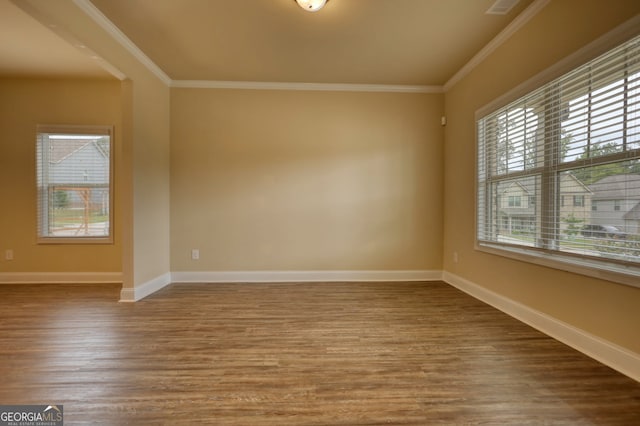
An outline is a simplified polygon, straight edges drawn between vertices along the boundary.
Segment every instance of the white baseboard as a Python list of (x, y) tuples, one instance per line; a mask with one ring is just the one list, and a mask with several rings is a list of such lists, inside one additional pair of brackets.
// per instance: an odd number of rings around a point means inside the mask
[[(190, 271), (166, 273), (133, 288), (122, 288), (120, 302), (136, 302), (173, 283), (201, 282), (205, 283), (278, 282), (312, 282), (431, 281), (443, 281), (529, 325), (633, 379), (640, 382), (640, 355), (615, 344), (485, 288), (450, 272), (435, 270), (388, 270), (384, 271), (204, 271), (200, 272)], [(0, 276), (0, 284), (47, 284), (74, 283), (83, 284), (106, 283), (122, 283), (122, 274), (118, 272), (46, 272), (16, 273), (2, 272)]]
[(171, 273), (166, 273), (132, 288), (122, 288), (120, 298), (120, 302), (136, 302), (158, 291), (171, 283)]
[(60, 284), (64, 283), (71, 284), (86, 284), (109, 283), (122, 283), (122, 273), (118, 272), (0, 272), (0, 284)]
[(443, 280), (449, 284), (525, 323), (592, 358), (635, 380), (640, 382), (640, 354), (631, 351), (622, 347), (527, 306), (491, 291), (470, 281), (451, 273), (444, 271)]
[(369, 281), (437, 281), (442, 280), (442, 271), (438, 270), (391, 270), (369, 271), (345, 270), (347, 271), (199, 271), (171, 272), (171, 281), (177, 283), (197, 282), (208, 283), (229, 283), (250, 282), (255, 283), (266, 282), (346, 282)]

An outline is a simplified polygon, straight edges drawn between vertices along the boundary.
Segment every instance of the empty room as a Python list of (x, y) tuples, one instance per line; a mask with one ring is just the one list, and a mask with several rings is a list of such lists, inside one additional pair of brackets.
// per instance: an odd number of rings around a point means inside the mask
[(640, 1), (629, 0), (0, 0), (0, 424), (232, 424), (236, 425), (431, 424), (640, 424)]

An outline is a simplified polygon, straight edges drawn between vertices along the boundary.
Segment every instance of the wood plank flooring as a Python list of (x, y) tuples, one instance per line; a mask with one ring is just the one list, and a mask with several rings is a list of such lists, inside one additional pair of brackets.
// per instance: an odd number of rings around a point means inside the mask
[(158, 424), (267, 425), (443, 424), (582, 425), (640, 425), (640, 384), (616, 372), (443, 283), (187, 284), (175, 284), (135, 304), (117, 303), (118, 286), (38, 285), (0, 286), (0, 404), (64, 404), (65, 424), (135, 425)]

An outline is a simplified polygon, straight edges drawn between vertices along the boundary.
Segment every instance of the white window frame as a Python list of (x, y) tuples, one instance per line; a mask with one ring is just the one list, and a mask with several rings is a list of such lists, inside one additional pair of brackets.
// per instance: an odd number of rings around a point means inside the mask
[[(517, 260), (624, 284), (640, 288), (640, 267), (628, 263), (624, 264), (603, 260), (595, 263), (592, 259), (583, 259), (579, 257), (566, 255), (558, 251), (537, 250), (522, 246), (514, 246), (480, 240), (478, 230), (480, 207), (478, 194), (480, 189), (480, 172), (476, 162), (476, 172), (475, 187), (476, 201), (475, 210), (476, 214), (474, 240), (476, 250)], [(476, 122), (493, 112), (517, 100), (575, 69), (638, 35), (638, 29), (640, 25), (640, 16), (636, 16), (583, 48), (501, 96), (492, 102), (476, 111), (475, 118)], [(479, 139), (476, 139), (476, 159), (478, 159)]]
[[(37, 125), (36, 132), (36, 174), (37, 196), (36, 204), (37, 212), (37, 219), (36, 240), (38, 244), (113, 244), (114, 240), (114, 152), (114, 131), (113, 126), (53, 125)], [(108, 191), (109, 195), (108, 208), (108, 233), (102, 237), (93, 235), (87, 236), (80, 235), (76, 236), (53, 236), (44, 231), (49, 214), (42, 211), (48, 210), (48, 205), (51, 201), (45, 193), (48, 189), (40, 186), (40, 180), (38, 176), (42, 171), (40, 167), (47, 159), (37, 157), (42, 156), (41, 147), (41, 134), (91, 135), (100, 136), (109, 136), (109, 186)]]
[(521, 196), (509, 196), (508, 199), (508, 207), (513, 208), (517, 208), (521, 207), (522, 203), (522, 201)]

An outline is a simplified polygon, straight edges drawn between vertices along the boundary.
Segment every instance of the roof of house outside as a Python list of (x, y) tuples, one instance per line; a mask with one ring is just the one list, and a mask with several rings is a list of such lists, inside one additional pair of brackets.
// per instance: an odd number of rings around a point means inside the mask
[(72, 139), (74, 140), (58, 139), (60, 140), (50, 141), (49, 146), (50, 151), (49, 154), (49, 161), (54, 164), (59, 163), (70, 156), (91, 142), (84, 140), (80, 140)]
[[(592, 190), (571, 173), (561, 173), (561, 187), (563, 195), (572, 194), (579, 194), (590, 193)], [(536, 184), (539, 184), (536, 177), (532, 176), (526, 176), (513, 181), (504, 187), (502, 191), (503, 193), (510, 189), (514, 185), (519, 185), (527, 193), (532, 194), (536, 194)]]
[(640, 200), (640, 175), (634, 174), (621, 174), (608, 176), (600, 180), (589, 186), (590, 189), (593, 193), (593, 200), (635, 199)]
[(104, 152), (104, 148), (94, 140), (78, 139), (57, 139), (54, 141), (49, 141), (49, 159), (50, 163), (55, 164), (59, 163), (66, 159), (89, 144), (93, 144), (98, 151), (107, 158), (109, 153)]
[(635, 206), (628, 211), (623, 217), (624, 220), (640, 220), (640, 202), (638, 202)]

